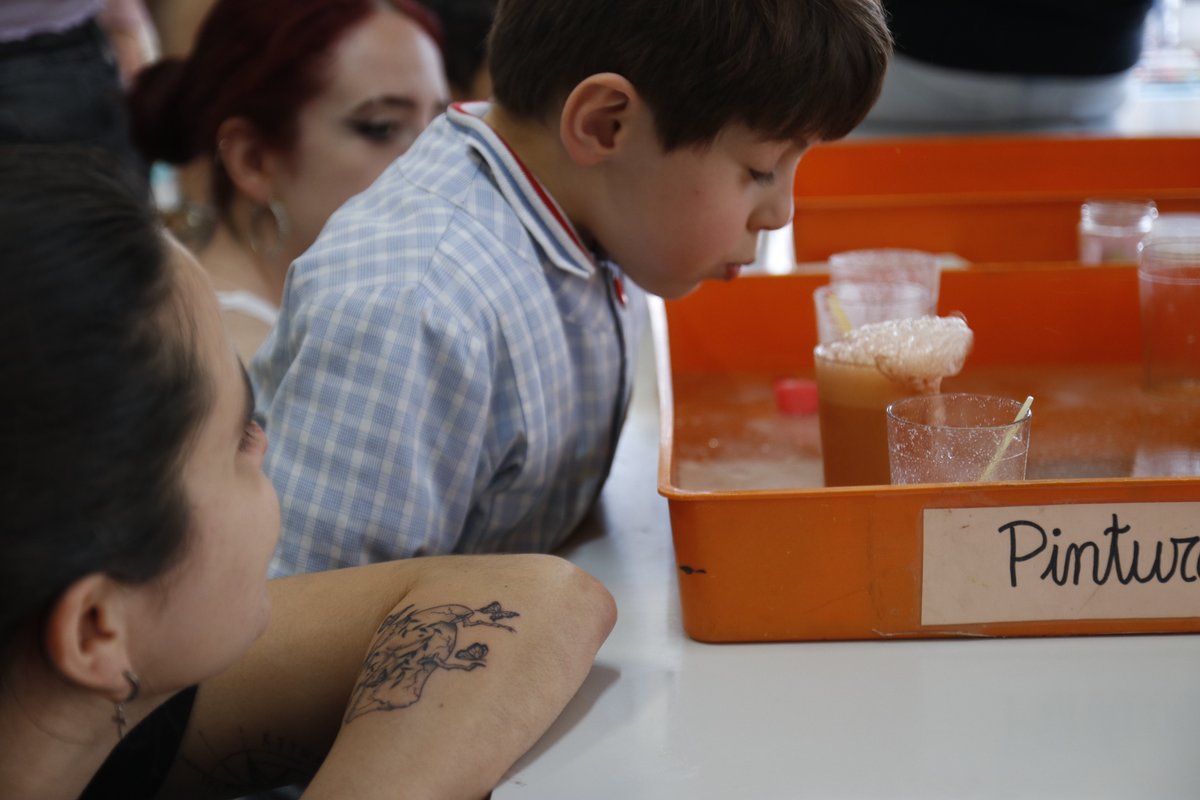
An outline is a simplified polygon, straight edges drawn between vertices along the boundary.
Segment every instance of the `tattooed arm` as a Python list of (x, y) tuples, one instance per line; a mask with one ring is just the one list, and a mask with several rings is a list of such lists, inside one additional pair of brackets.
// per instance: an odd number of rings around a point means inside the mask
[(201, 686), (180, 754), (161, 796), (174, 798), (235, 796), (249, 790), (315, 775), (305, 798), (483, 797), (508, 767), (538, 739), (578, 688), (616, 617), (611, 598), (599, 583), (564, 560), (548, 556), (454, 557), (415, 559), (273, 581), (274, 618), (266, 634), (234, 669)]

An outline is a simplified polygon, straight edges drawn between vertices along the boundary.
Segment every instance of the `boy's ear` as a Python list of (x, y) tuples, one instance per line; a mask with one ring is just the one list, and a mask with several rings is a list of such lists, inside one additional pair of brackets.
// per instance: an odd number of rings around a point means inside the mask
[(588, 77), (578, 84), (565, 101), (560, 118), (560, 136), (569, 157), (579, 166), (590, 166), (604, 160), (622, 147), (627, 137), (628, 127), (634, 116), (642, 111), (643, 106), (635, 88), (627, 79), (615, 73), (599, 73)]
[(217, 131), (218, 150), (217, 155), (235, 188), (256, 203), (265, 204), (271, 200), (270, 157), (255, 126), (245, 118), (235, 117), (223, 121)]
[(127, 622), (120, 587), (109, 577), (99, 574), (91, 574), (72, 583), (52, 606), (43, 632), (45, 652), (52, 666), (70, 682), (103, 695), (115, 703), (129, 695), (129, 685), (123, 673), (131, 668)]

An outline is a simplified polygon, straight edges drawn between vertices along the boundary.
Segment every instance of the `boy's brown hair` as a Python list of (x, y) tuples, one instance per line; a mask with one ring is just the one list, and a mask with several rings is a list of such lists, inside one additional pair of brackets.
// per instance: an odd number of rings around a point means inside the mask
[(892, 48), (886, 21), (878, 0), (501, 0), (489, 42), (489, 58), (496, 102), (511, 114), (531, 120), (548, 120), (579, 82), (596, 73), (614, 72), (629, 80), (652, 110), (663, 149), (709, 145), (728, 124), (740, 123), (769, 140), (828, 140), (843, 137), (860, 122), (877, 98)]

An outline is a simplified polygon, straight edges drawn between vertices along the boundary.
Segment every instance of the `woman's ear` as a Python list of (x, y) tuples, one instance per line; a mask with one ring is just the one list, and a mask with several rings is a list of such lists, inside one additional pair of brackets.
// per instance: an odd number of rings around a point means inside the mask
[(243, 117), (233, 117), (222, 122), (217, 131), (217, 156), (236, 190), (257, 204), (264, 205), (272, 199), (272, 191), (270, 175), (270, 158), (254, 125)]
[(629, 127), (645, 110), (637, 91), (627, 79), (615, 73), (599, 73), (588, 77), (579, 83), (566, 99), (560, 117), (560, 137), (569, 157), (579, 166), (591, 166), (605, 160), (622, 148), (628, 136)]
[(129, 693), (129, 685), (123, 673), (132, 669), (129, 648), (127, 608), (122, 587), (112, 579), (102, 574), (91, 574), (72, 583), (52, 606), (44, 628), (44, 648), (51, 665), (69, 682), (104, 695), (115, 703), (123, 700)]

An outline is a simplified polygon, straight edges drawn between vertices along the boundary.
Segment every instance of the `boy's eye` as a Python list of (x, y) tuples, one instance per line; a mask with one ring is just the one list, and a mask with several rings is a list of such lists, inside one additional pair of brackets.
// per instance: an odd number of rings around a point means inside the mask
[(763, 172), (752, 169), (748, 169), (748, 173), (753, 181), (761, 185), (769, 185), (773, 182), (775, 177), (773, 172)]

